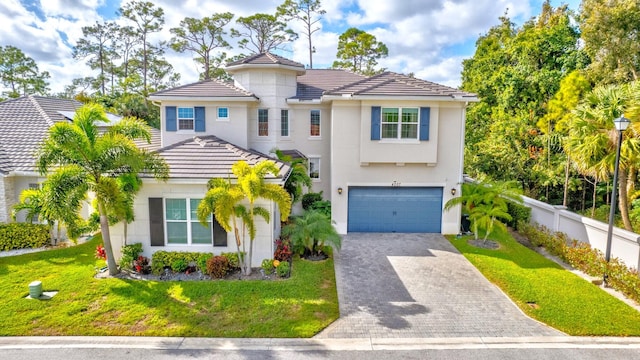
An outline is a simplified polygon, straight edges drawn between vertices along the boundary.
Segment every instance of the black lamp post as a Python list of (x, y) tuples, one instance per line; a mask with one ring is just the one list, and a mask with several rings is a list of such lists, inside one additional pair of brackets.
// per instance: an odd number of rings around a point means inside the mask
[[(615, 162), (613, 183), (608, 229), (606, 246), (605, 259), (607, 263), (610, 261), (611, 250), (612, 234), (617, 203), (618, 183), (618, 176), (620, 157), (622, 137), (623, 133), (628, 127), (630, 123), (629, 119), (625, 118), (623, 113), (620, 117), (613, 120), (615, 128), (618, 133), (616, 155)], [(606, 269), (603, 278), (603, 286), (607, 285), (607, 274)]]

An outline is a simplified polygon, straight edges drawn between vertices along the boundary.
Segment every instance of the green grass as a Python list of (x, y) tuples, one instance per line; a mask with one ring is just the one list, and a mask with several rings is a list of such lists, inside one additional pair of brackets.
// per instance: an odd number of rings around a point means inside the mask
[[(593, 336), (640, 336), (640, 312), (605, 292), (595, 285), (564, 269), (554, 262), (516, 242), (509, 234), (497, 233), (490, 236), (501, 244), (500, 249), (494, 250), (482, 249), (467, 244), (468, 237), (457, 238), (450, 235), (450, 240), (457, 249), (492, 282), (501, 288), (525, 313), (534, 318), (570, 335)], [(529, 301), (536, 304), (540, 307), (535, 309), (528, 305)]]
[[(172, 282), (93, 278), (97, 267), (104, 266), (104, 261), (94, 259), (95, 248), (101, 240), (95, 239), (87, 243), (72, 247), (0, 259), (0, 336), (37, 335), (129, 335), (152, 336), (227, 337), (311, 337), (339, 317), (338, 304), (332, 259), (322, 262), (310, 262), (298, 259), (294, 260), (291, 279), (274, 281), (194, 281)], [(36, 300), (24, 299), (28, 294), (28, 285), (35, 280), (42, 281), (44, 291), (57, 290), (58, 294), (50, 300)]]

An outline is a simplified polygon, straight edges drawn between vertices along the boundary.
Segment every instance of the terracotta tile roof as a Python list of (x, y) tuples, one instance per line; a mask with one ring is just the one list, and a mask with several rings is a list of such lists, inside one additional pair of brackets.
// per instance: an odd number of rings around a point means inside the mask
[(428, 97), (435, 96), (439, 97), (466, 98), (476, 98), (475, 94), (465, 92), (454, 88), (392, 72), (386, 72), (325, 92), (325, 95), (338, 95), (349, 94), (353, 95), (396, 96), (424, 96)]
[(40, 144), (47, 135), (49, 129), (54, 123), (66, 119), (59, 111), (74, 111), (83, 104), (73, 100), (50, 98), (38, 96), (28, 96), (0, 102), (0, 171), (5, 173), (11, 171), (35, 171), (35, 154)]
[[(234, 163), (240, 160), (245, 160), (251, 165), (266, 160), (272, 160), (280, 170), (278, 178), (285, 179), (288, 175), (290, 168), (288, 164), (266, 156), (255, 151), (244, 149), (211, 135), (209, 136), (195, 137), (158, 150), (157, 153), (164, 158), (170, 168), (169, 179), (190, 179), (233, 178), (231, 168)], [(265, 179), (275, 179), (276, 177), (269, 175)]]
[(349, 71), (338, 69), (308, 69), (305, 74), (297, 77), (297, 93), (294, 99), (307, 100), (316, 99), (320, 99), (324, 92), (366, 79), (366, 77)]
[(267, 53), (262, 53), (251, 55), (242, 59), (227, 64), (227, 67), (230, 67), (247, 64), (254, 64), (267, 65), (271, 64), (276, 65), (281, 65), (304, 68), (304, 65), (300, 63), (294, 61), (269, 52), (265, 52)]
[(238, 87), (234, 86), (233, 84), (214, 79), (210, 79), (165, 90), (154, 93), (150, 95), (150, 98), (159, 97), (157, 98), (166, 97), (231, 97), (252, 97), (258, 99), (254, 94)]

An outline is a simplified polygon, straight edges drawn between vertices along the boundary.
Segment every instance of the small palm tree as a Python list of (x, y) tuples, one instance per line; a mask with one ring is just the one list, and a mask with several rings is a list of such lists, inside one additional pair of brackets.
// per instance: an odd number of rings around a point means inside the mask
[(284, 154), (280, 149), (275, 149), (275, 154), (279, 160), (290, 163), (291, 171), (284, 185), (284, 188), (290, 195), (294, 204), (302, 199), (304, 188), (308, 190), (312, 187), (312, 181), (308, 174), (308, 166), (306, 160), (300, 158), (294, 159), (290, 156)]
[(150, 141), (150, 128), (139, 119), (125, 118), (108, 128), (107, 132), (100, 132), (96, 123), (101, 122), (108, 123), (104, 108), (96, 104), (87, 104), (78, 109), (72, 123), (60, 122), (53, 126), (38, 152), (37, 167), (40, 173), (48, 175), (44, 187), (48, 187), (54, 204), (63, 205), (73, 194), (86, 196), (88, 192), (94, 193), (100, 218), (100, 226), (106, 254), (109, 274), (114, 275), (118, 272), (110, 239), (108, 213), (111, 208), (120, 203), (124, 196), (122, 188), (118, 186), (118, 177), (146, 172), (159, 179), (165, 180), (168, 175), (168, 166), (157, 154), (138, 149), (133, 140), (139, 138)]
[(469, 214), (469, 218), (476, 240), (479, 240), (479, 230), (485, 231), (485, 242), (495, 226), (506, 227), (499, 219), (511, 220), (511, 216), (507, 212), (508, 207), (507, 202), (513, 202), (521, 205), (523, 201), (515, 182), (511, 182), (489, 183), (485, 182), (483, 183), (464, 183), (462, 186), (462, 195), (458, 197), (450, 199), (445, 205), (444, 210), (447, 211), (456, 206), (462, 205), (465, 212)]
[[(197, 209), (197, 214), (200, 221), (205, 224), (212, 213), (220, 225), (228, 232), (233, 230), (243, 274), (250, 275), (254, 240), (256, 236), (256, 228), (255, 219), (257, 215), (261, 217), (269, 223), (269, 210), (255, 205), (256, 201), (261, 198), (274, 201), (280, 209), (281, 221), (285, 221), (288, 217), (291, 209), (291, 197), (280, 185), (266, 183), (264, 179), (267, 174), (279, 175), (279, 171), (273, 161), (262, 161), (253, 166), (242, 160), (235, 163), (232, 167), (232, 173), (237, 177), (237, 183), (232, 183), (230, 179), (225, 180), (219, 178), (210, 180), (208, 185), (209, 189)], [(245, 237), (248, 233), (250, 241), (247, 253)], [(238, 224), (240, 219), (242, 226), (242, 231)], [(248, 255), (243, 257), (243, 253)]]
[(322, 250), (325, 245), (331, 246), (338, 251), (341, 246), (341, 238), (333, 226), (330, 219), (321, 212), (315, 210), (311, 210), (305, 212), (302, 216), (294, 218), (292, 222), (283, 228), (283, 235), (288, 236), (295, 247), (304, 249), (303, 256), (313, 256), (322, 255)]

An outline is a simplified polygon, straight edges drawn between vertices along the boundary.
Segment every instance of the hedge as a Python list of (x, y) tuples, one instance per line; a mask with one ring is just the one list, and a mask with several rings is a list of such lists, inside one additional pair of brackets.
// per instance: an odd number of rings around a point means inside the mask
[(181, 262), (183, 261), (187, 264), (192, 264), (198, 265), (199, 257), (204, 253), (196, 252), (158, 251), (153, 253), (151, 262), (152, 272), (158, 275), (163, 273), (165, 267), (171, 267), (177, 261)]
[(47, 225), (40, 224), (18, 223), (10, 223), (6, 224), (0, 224), (0, 251), (29, 248), (39, 248), (50, 244), (50, 234)]
[(509, 201), (507, 204), (507, 212), (511, 215), (512, 219), (506, 223), (507, 225), (517, 230), (520, 222), (529, 223), (531, 216), (531, 208), (526, 206)]
[(548, 252), (559, 257), (574, 268), (594, 277), (602, 276), (606, 272), (608, 276), (607, 281), (607, 285), (612, 288), (623, 293), (626, 297), (640, 303), (640, 278), (637, 270), (626, 266), (623, 262), (616, 258), (612, 258), (609, 262), (606, 261), (602, 252), (597, 249), (593, 249), (588, 243), (581, 242), (569, 238), (565, 233), (554, 233), (543, 226), (536, 226), (523, 222), (519, 223), (519, 231), (522, 235), (526, 236), (533, 245), (545, 247)]

